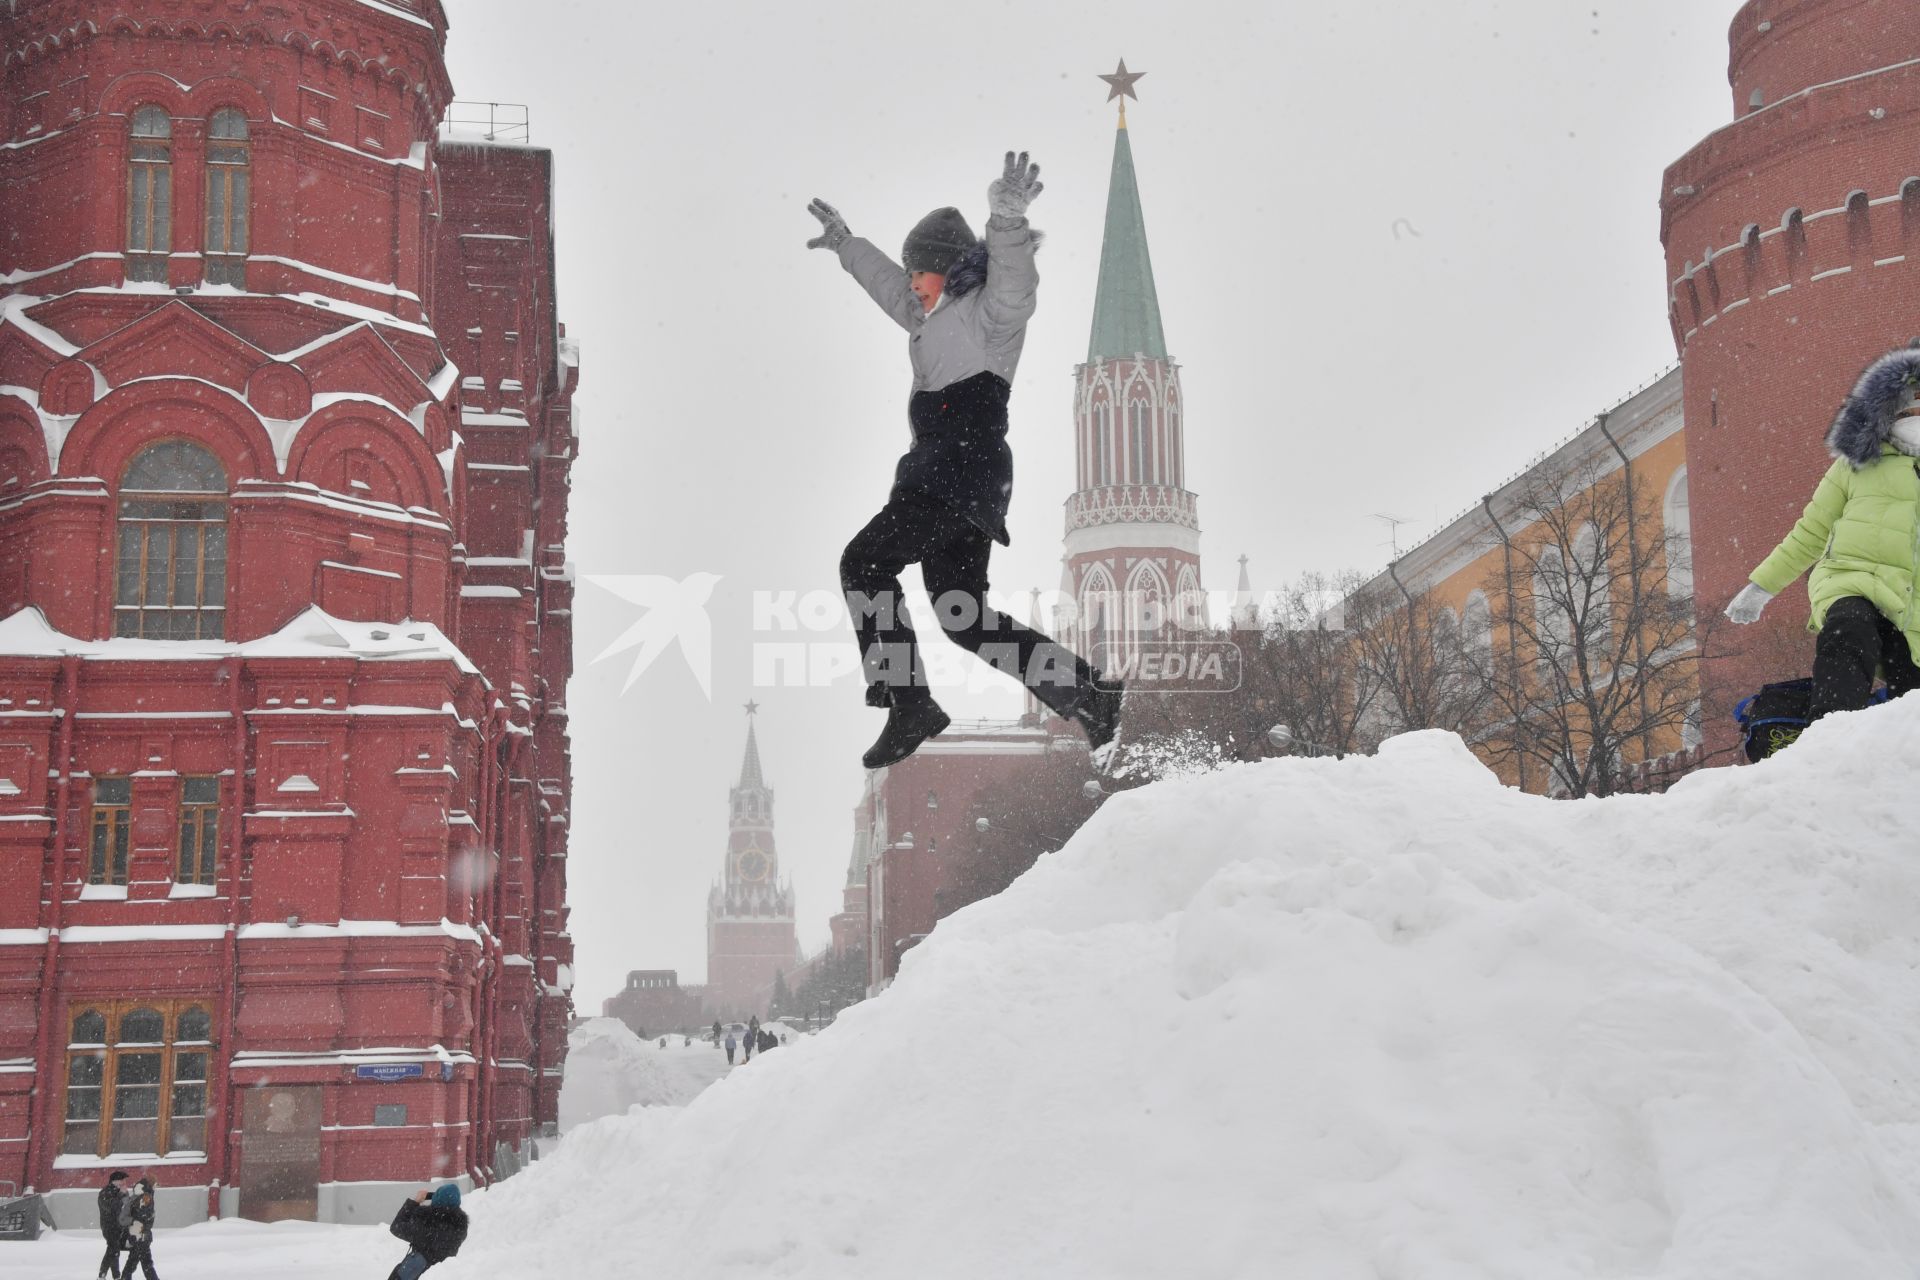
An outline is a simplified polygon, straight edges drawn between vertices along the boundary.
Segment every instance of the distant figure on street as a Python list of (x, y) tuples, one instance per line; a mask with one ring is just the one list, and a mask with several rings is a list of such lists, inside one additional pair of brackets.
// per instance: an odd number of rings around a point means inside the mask
[(730, 1031), (725, 1034), (724, 1047), (729, 1066), (734, 1065), (737, 1043), (734, 1036)]
[(712, 1031), (712, 1039), (716, 1046), (719, 1045), (722, 1039), (723, 1031), (721, 1022), (717, 1019), (713, 1022)]
[(99, 1280), (107, 1280), (118, 1275), (121, 1253), (125, 1247), (125, 1230), (119, 1215), (128, 1195), (121, 1185), (128, 1176), (123, 1170), (114, 1170), (98, 1193), (99, 1223), (106, 1247), (99, 1270)]
[(428, 1268), (457, 1254), (467, 1235), (468, 1217), (460, 1205), (460, 1189), (455, 1183), (446, 1183), (434, 1190), (423, 1190), (404, 1203), (390, 1226), (391, 1233), (409, 1244), (410, 1251), (389, 1275), (388, 1280), (416, 1280)]
[(125, 1203), (126, 1241), (127, 1256), (121, 1275), (121, 1280), (130, 1280), (138, 1264), (146, 1280), (158, 1280), (152, 1256), (152, 1235), (155, 1219), (154, 1185), (150, 1176), (142, 1177)]

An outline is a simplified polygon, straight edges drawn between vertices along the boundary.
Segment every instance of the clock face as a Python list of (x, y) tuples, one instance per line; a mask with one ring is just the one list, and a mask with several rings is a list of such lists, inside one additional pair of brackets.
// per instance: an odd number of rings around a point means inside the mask
[(765, 854), (756, 848), (750, 848), (740, 856), (738, 864), (740, 874), (743, 879), (754, 882), (763, 880), (767, 874), (770, 864)]

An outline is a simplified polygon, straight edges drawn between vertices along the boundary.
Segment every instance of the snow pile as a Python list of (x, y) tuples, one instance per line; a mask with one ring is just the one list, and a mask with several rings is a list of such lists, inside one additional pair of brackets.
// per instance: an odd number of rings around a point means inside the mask
[(695, 1097), (725, 1071), (724, 1053), (701, 1039), (687, 1047), (682, 1036), (669, 1037), (665, 1049), (654, 1040), (642, 1041), (618, 1019), (603, 1017), (586, 1020), (570, 1033), (566, 1071), (559, 1100), (559, 1121), (562, 1131), (601, 1117), (623, 1115), (632, 1107), (683, 1106)]
[(1072, 843), (1002, 894), (942, 922), (887, 993), (735, 1073), (683, 1110), (648, 1110), (578, 1128), (551, 1160), (475, 1199), (473, 1240), (441, 1280), (503, 1275), (543, 1280), (587, 1273), (611, 1237), (627, 1256), (673, 1256), (681, 1274), (722, 1277), (1299, 1277), (1303, 1280), (1631, 1277), (1697, 1280), (1912, 1280), (1920, 1254), (1920, 857), (1909, 763), (1920, 758), (1920, 695), (1883, 710), (1825, 720), (1775, 762), (1693, 777), (1668, 795), (1563, 804), (1503, 790), (1452, 735), (1412, 734), (1367, 760), (1283, 760), (1155, 786), (1114, 799)]

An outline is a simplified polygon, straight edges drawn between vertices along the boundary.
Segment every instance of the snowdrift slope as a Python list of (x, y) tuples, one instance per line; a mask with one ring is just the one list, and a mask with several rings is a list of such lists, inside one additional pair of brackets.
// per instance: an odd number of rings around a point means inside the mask
[(611, 1017), (588, 1019), (570, 1032), (566, 1073), (559, 1100), (559, 1124), (562, 1132), (603, 1116), (623, 1114), (633, 1106), (686, 1105), (725, 1071), (725, 1058), (718, 1048), (701, 1040), (688, 1047), (681, 1036), (669, 1036), (665, 1048), (653, 1040), (641, 1040), (625, 1024)]
[(1825, 721), (1775, 762), (1696, 776), (1668, 795), (1560, 804), (1503, 790), (1450, 734), (1409, 735), (1369, 759), (1279, 761), (1156, 786), (1113, 800), (1076, 840), (1000, 896), (955, 915), (913, 953), (895, 986), (827, 1031), (740, 1069), (685, 1108), (644, 1110), (577, 1128), (553, 1158), (474, 1200), (474, 1237), (443, 1276), (573, 1277), (619, 1256), (674, 1259), (676, 1274), (703, 1277), (1299, 1277), (1308, 1280), (1594, 1276), (1782, 1280), (1912, 1278), (1920, 1258), (1920, 848), (1912, 783), (1920, 749), (1920, 696), (1878, 711)]

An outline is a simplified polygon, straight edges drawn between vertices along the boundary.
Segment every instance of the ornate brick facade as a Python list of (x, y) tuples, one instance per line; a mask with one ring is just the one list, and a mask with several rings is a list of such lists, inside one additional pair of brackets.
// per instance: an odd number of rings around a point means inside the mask
[(572, 585), (563, 557), (577, 359), (555, 315), (549, 154), (439, 134), (451, 97), (439, 0), (298, 0), (283, 5), (127, 0), (107, 15), (73, 0), (19, 0), (0, 21), (0, 722), (0, 1179), (48, 1190), (62, 1223), (83, 1223), (106, 1166), (152, 1169), (166, 1223), (217, 1213), (372, 1221), (391, 1215), (393, 1192), (434, 1178), (489, 1179), (499, 1152), (555, 1121), (572, 981), (564, 881), (570, 777), (565, 727)]

